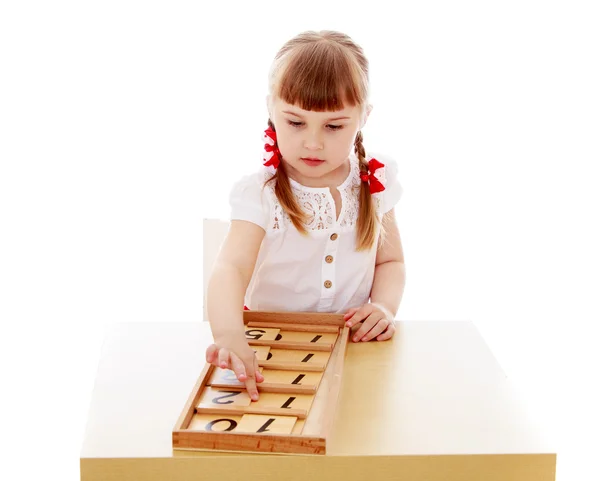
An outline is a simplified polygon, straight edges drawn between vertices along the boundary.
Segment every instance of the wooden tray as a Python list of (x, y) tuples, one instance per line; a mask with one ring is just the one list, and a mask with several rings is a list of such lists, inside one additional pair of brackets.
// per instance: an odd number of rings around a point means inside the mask
[(255, 350), (265, 381), (257, 384), (260, 398), (258, 402), (250, 401), (244, 383), (237, 380), (233, 372), (215, 367), (207, 363), (193, 389), (173, 430), (173, 449), (300, 454), (326, 454), (328, 437), (334, 421), (341, 384), (344, 362), (350, 331), (344, 322), (342, 314), (251, 311), (243, 311), (248, 342)]

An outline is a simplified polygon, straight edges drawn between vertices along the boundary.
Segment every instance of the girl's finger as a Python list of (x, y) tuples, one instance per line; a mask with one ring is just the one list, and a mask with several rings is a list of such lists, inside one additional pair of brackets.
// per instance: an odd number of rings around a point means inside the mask
[(350, 318), (360, 307), (352, 307), (354, 308), (350, 308), (344, 316), (344, 320), (346, 320)]
[(217, 353), (219, 349), (217, 345), (216, 344), (212, 344), (207, 348), (206, 355), (206, 362), (212, 364), (215, 359)]
[(264, 382), (264, 377), (261, 372), (260, 372), (257, 358), (255, 355), (254, 364), (255, 374), (256, 382), (260, 383), (263, 382)]
[(356, 342), (363, 338), (366, 333), (370, 331), (378, 322), (381, 318), (382, 314), (379, 312), (374, 312), (368, 316), (364, 321), (362, 326), (357, 330), (353, 337), (353, 341)]
[(393, 321), (388, 327), (385, 332), (378, 336), (376, 340), (379, 341), (383, 341), (392, 338), (395, 332), (395, 327)]
[[(246, 359), (246, 367), (247, 375), (245, 380), (246, 388), (248, 394), (253, 401), (257, 401), (259, 399), (259, 395), (258, 390), (256, 386), (256, 371), (252, 372), (254, 365), (252, 359)], [(256, 356), (253, 357), (256, 358)]]
[(223, 369), (228, 369), (229, 367), (230, 359), (229, 352), (226, 348), (222, 348), (219, 350), (218, 359), (218, 366), (222, 368)]
[(365, 304), (356, 310), (352, 316), (348, 320), (345, 324), (349, 327), (351, 327), (367, 318), (371, 313), (373, 309), (370, 304)]
[(383, 318), (385, 319), (380, 319), (377, 323), (366, 335), (362, 337), (361, 341), (367, 342), (381, 334), (386, 330), (390, 323), (387, 319)]
[(230, 355), (232, 369), (235, 373), (238, 380), (243, 382), (247, 380), (246, 370), (244, 364), (241, 360), (235, 353), (231, 352)]

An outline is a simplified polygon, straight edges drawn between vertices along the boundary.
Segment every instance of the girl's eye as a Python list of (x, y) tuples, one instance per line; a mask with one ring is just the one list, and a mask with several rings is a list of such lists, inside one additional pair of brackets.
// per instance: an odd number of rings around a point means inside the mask
[[(331, 124), (327, 126), (327, 127), (335, 131), (343, 128), (343, 126), (339, 125), (331, 125)], [(288, 119), (288, 123), (293, 126), (295, 127), (299, 127), (303, 124), (302, 122), (298, 122), (290, 121)]]

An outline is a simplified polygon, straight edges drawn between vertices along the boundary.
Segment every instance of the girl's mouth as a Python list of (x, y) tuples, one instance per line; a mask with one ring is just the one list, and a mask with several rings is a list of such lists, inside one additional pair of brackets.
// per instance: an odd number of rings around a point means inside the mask
[(320, 165), (325, 161), (323, 160), (311, 158), (302, 158), (303, 162), (307, 165), (312, 166), (316, 166)]

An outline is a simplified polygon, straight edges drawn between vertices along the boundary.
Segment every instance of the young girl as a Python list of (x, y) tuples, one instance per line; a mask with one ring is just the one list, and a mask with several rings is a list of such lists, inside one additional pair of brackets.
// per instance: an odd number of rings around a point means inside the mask
[(307, 31), (288, 41), (277, 54), (270, 72), (267, 105), (269, 120), (265, 136), (264, 163), (257, 172), (239, 179), (230, 194), (231, 225), (215, 264), (207, 291), (207, 311), (215, 343), (207, 349), (206, 360), (216, 366), (232, 369), (253, 400), (259, 399), (256, 383), (263, 381), (254, 352), (245, 338), (242, 307), (253, 310), (344, 313), (348, 326), (364, 323), (354, 334), (353, 341), (386, 340), (394, 335), (394, 318), (402, 297), (405, 281), (404, 257), (393, 208), (402, 195), (395, 161), (387, 156), (365, 152), (361, 131), (373, 107), (368, 102), (368, 63), (361, 49), (347, 35), (332, 31)]

